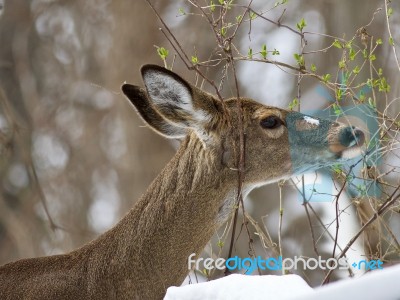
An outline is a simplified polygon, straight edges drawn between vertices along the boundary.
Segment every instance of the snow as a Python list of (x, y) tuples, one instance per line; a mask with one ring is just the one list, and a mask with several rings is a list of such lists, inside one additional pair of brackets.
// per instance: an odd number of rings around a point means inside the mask
[(301, 295), (309, 295), (313, 293), (312, 289), (300, 276), (294, 275), (277, 276), (273, 275), (254, 276), (234, 274), (223, 278), (207, 282), (177, 287), (172, 287), (168, 288), (167, 293), (164, 300), (182, 300), (186, 299), (197, 300), (211, 299), (220, 300), (253, 299), (251, 300), (266, 299), (289, 299), (293, 298), (294, 290), (297, 297)]
[(313, 125), (317, 125), (318, 126), (320, 122), (319, 121), (318, 119), (315, 119), (311, 117), (305, 116), (304, 115), (304, 120), (308, 123)]
[(313, 295), (297, 297), (296, 300), (321, 300), (354, 299), (373, 300), (377, 299), (392, 300), (400, 300), (400, 286), (399, 282), (400, 274), (400, 264), (392, 267), (388, 267), (381, 270), (375, 270), (368, 273), (361, 277), (353, 279), (342, 280), (316, 289)]
[(228, 300), (250, 299), (255, 300), (259, 299), (280, 300), (314, 300), (361, 299), (365, 300), (374, 299), (396, 300), (400, 299), (400, 284), (398, 283), (400, 276), (400, 264), (392, 267), (388, 267), (381, 270), (374, 270), (361, 277), (343, 280), (336, 282), (314, 289), (308, 286), (306, 282), (298, 275), (290, 275), (278, 276), (272, 275), (254, 276), (234, 274), (223, 278), (207, 282), (176, 287), (169, 287), (164, 300), (182, 300), (186, 299), (197, 300), (203, 299)]

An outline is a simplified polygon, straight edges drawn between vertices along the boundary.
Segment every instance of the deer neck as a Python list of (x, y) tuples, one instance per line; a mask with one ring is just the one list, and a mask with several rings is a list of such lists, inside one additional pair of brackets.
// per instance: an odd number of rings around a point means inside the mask
[(147, 191), (120, 223), (95, 242), (100, 247), (96, 247), (98, 256), (107, 257), (108, 262), (101, 264), (115, 269), (114, 274), (120, 274), (125, 282), (130, 279), (138, 285), (143, 279), (143, 284), (148, 281), (152, 283), (152, 287), (159, 285), (163, 288), (173, 285), (179, 285), (183, 280), (188, 272), (187, 259), (191, 253), (200, 253), (210, 239), (221, 222), (219, 217), (222, 205), (226, 204), (226, 198), (231, 196), (237, 180), (234, 172), (223, 166), (221, 155), (203, 147), (202, 143), (197, 139), (192, 137), (185, 140), (175, 156), (152, 183)]
[[(198, 239), (192, 235), (198, 231), (202, 232), (208, 229), (213, 232), (219, 221), (218, 215), (220, 207), (231, 190), (235, 185), (235, 172), (230, 171), (222, 165), (221, 156), (209, 149), (205, 149), (200, 141), (195, 138), (184, 140), (179, 151), (150, 186), (136, 207), (134, 207), (128, 216), (137, 220), (139, 216), (138, 232), (153, 241), (155, 234), (165, 229), (171, 243), (170, 247), (177, 248), (171, 239), (179, 240), (179, 247), (183, 246), (183, 241), (187, 241), (190, 246)], [(184, 228), (186, 232), (178, 232)], [(176, 230), (177, 236), (173, 235)], [(187, 236), (182, 235), (187, 232)]]

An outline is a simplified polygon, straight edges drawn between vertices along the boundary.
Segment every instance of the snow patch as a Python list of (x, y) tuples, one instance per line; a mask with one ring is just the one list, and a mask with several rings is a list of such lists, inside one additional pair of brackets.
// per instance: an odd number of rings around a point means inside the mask
[(184, 300), (188, 299), (195, 300), (211, 299), (218, 300), (231, 300), (250, 299), (254, 300), (263, 299), (292, 299), (295, 291), (296, 297), (309, 295), (315, 292), (299, 275), (290, 275), (278, 276), (272, 275), (254, 276), (234, 274), (223, 278), (207, 282), (177, 287), (169, 287), (164, 300)]
[(400, 265), (389, 267), (387, 269), (384, 265), (384, 270), (375, 270), (359, 278), (342, 280), (314, 289), (312, 289), (299, 275), (290, 275), (276, 276), (272, 275), (254, 276), (234, 274), (223, 278), (207, 282), (177, 287), (172, 287), (168, 288), (164, 300), (184, 300), (188, 299), (195, 300), (211, 299), (220, 300), (264, 299), (287, 300), (314, 300), (361, 299), (377, 299), (398, 300), (400, 293), (400, 286), (397, 281), (400, 276)]
[(320, 123), (321, 122), (317, 119), (315, 119), (313, 118), (308, 116), (304, 116), (304, 120), (308, 123), (313, 125), (317, 125), (317, 127)]

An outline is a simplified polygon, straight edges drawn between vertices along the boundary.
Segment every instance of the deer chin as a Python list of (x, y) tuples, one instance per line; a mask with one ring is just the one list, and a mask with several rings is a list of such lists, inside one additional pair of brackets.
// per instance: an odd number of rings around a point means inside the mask
[(343, 147), (339, 150), (333, 152), (334, 151), (332, 151), (335, 156), (335, 158), (339, 161), (345, 161), (356, 157), (362, 154), (363, 152), (363, 147), (357, 144), (350, 147)]
[(310, 151), (293, 151), (291, 156), (292, 162), (293, 176), (301, 174), (315, 171), (322, 168), (332, 166), (333, 164), (343, 162), (356, 157), (363, 153), (362, 146), (355, 145), (351, 147), (344, 147), (339, 150), (335, 151), (329, 150), (328, 149), (324, 150), (319, 149), (320, 151), (313, 153)]
[(342, 160), (342, 161), (354, 158), (362, 154), (363, 152), (363, 148), (357, 145), (354, 145), (354, 146), (347, 148), (344, 149), (336, 153), (338, 160)]

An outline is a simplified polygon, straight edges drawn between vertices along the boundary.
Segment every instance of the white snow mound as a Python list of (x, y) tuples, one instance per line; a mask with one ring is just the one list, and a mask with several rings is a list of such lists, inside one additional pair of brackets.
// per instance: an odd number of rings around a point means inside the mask
[(400, 264), (395, 266), (385, 268), (382, 270), (375, 270), (357, 278), (341, 280), (315, 289), (312, 289), (300, 276), (294, 275), (275, 276), (275, 275), (254, 276), (234, 274), (223, 278), (207, 282), (187, 285), (179, 287), (169, 287), (164, 300), (202, 300), (206, 299), (225, 300), (230, 300), (249, 299), (256, 300), (260, 299), (277, 300), (314, 300), (361, 299), (367, 300), (371, 299), (400, 300), (400, 286), (399, 282), (400, 274)]

